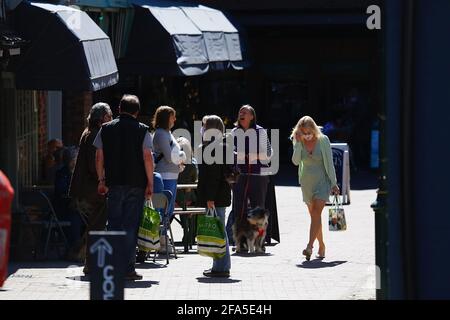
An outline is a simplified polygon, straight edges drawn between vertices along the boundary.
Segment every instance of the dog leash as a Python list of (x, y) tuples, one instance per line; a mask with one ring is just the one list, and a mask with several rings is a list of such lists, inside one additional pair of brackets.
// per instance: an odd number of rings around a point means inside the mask
[[(247, 206), (248, 200), (248, 196), (247, 196), (249, 185), (250, 175), (247, 175), (247, 179), (245, 188), (244, 189), (244, 201), (241, 212), (241, 219), (245, 218), (244, 217), (244, 213)], [(249, 162), (248, 167), (248, 171), (250, 174), (251, 170), (251, 165)]]

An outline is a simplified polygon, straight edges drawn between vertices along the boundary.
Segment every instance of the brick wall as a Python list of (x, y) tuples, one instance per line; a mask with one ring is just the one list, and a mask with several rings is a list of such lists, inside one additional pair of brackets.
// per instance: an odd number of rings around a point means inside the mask
[(39, 159), (42, 159), (46, 151), (47, 147), (48, 138), (47, 117), (47, 110), (46, 105), (47, 107), (48, 91), (40, 91), (36, 94), (38, 94), (38, 147)]
[(62, 131), (64, 145), (68, 146), (73, 145), (78, 145), (80, 137), (86, 126), (86, 120), (93, 103), (92, 92), (77, 92), (65, 91), (63, 94), (63, 126)]

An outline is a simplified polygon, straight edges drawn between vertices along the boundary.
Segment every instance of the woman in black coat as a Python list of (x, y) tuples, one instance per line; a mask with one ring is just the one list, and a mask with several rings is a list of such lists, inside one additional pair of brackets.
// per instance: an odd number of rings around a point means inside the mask
[[(205, 207), (209, 209), (215, 209), (223, 224), (225, 223), (225, 212), (227, 207), (231, 205), (231, 189), (228, 183), (225, 179), (225, 165), (224, 158), (212, 163), (206, 159), (209, 154), (214, 157), (214, 152), (204, 152), (208, 145), (215, 140), (210, 138), (208, 142), (204, 140), (211, 135), (212, 130), (208, 132), (209, 129), (215, 129), (222, 133), (221, 142), (225, 130), (224, 124), (220, 117), (213, 115), (204, 118), (204, 129), (202, 151), (202, 162), (199, 166), (199, 172), (197, 192), (199, 206)], [(214, 259), (213, 265), (211, 269), (205, 270), (203, 274), (208, 277), (229, 277), (230, 273), (231, 263), (228, 240), (226, 235), (226, 252), (225, 256), (219, 259)], [(220, 146), (223, 147), (222, 142)]]

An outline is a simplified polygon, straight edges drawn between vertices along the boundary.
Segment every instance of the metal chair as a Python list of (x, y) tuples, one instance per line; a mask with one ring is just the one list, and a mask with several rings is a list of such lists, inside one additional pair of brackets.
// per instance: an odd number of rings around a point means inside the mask
[[(170, 256), (169, 245), (173, 250), (175, 259), (177, 259), (175, 244), (170, 222), (170, 218), (168, 212), (169, 203), (173, 195), (170, 190), (164, 190), (160, 193), (154, 193), (152, 196), (152, 202), (153, 206), (157, 209), (162, 209), (162, 217), (161, 232), (165, 235), (166, 251), (166, 259), (168, 265), (169, 263), (169, 254)], [(156, 251), (155, 251), (153, 259), (154, 263), (156, 260)], [(167, 231), (171, 232), (170, 233), (170, 237), (168, 236)]]
[[(63, 227), (69, 227), (72, 223), (69, 221), (62, 221), (58, 219), (53, 205), (48, 194), (38, 187), (34, 186), (30, 189), (21, 190), (21, 205), (28, 208), (33, 207), (42, 215), (36, 220), (32, 220), (28, 214), (24, 215), (25, 220), (24, 223), (30, 225), (39, 225), (46, 229), (46, 238), (44, 246), (44, 257), (48, 259), (48, 251), (52, 234), (57, 233), (62, 238), (62, 242), (60, 243), (55, 242), (54, 245), (63, 244), (67, 252), (69, 246), (66, 235), (63, 230)], [(34, 257), (36, 260), (37, 251), (35, 246), (34, 253)], [(58, 249), (58, 255), (61, 256)], [(39, 246), (39, 243), (35, 244)]]

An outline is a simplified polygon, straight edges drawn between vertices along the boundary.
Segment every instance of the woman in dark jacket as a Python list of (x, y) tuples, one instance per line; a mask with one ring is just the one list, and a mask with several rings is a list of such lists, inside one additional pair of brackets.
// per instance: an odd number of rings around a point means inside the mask
[[(236, 153), (236, 162), (240, 171), (240, 175), (238, 181), (233, 187), (233, 210), (229, 217), (227, 225), (227, 232), (231, 234), (232, 226), (235, 222), (239, 224), (239, 221), (246, 218), (249, 200), (251, 208), (259, 207), (265, 209), (267, 191), (269, 182), (268, 164), (272, 156), (273, 152), (266, 130), (257, 124), (255, 109), (249, 105), (245, 105), (240, 108), (238, 115), (238, 119), (235, 124), (235, 128), (231, 132), (234, 142), (234, 149)], [(241, 248), (247, 249), (245, 240)], [(245, 138), (247, 134), (249, 139)]]
[[(112, 120), (112, 114), (109, 104), (100, 102), (93, 105), (87, 119), (88, 125), (82, 134), (79, 145), (79, 151), (71, 181), (69, 195), (74, 206), (88, 224), (84, 235), (85, 247), (85, 251), (87, 244), (87, 236), (90, 231), (101, 231), (105, 230), (107, 221), (106, 206), (106, 196), (98, 194), (97, 190), (99, 182), (95, 166), (96, 149), (93, 145), (94, 140), (103, 123), (108, 122)], [(85, 259), (85, 265), (83, 271), (85, 274), (89, 274), (88, 263)]]
[[(222, 133), (222, 139), (225, 130), (223, 122), (218, 116), (207, 116), (204, 122), (204, 130), (202, 150), (203, 160), (199, 166), (198, 189), (197, 187), (199, 205), (211, 209), (214, 207), (223, 224), (225, 223), (225, 213), (226, 209), (231, 203), (231, 189), (228, 183), (225, 179), (225, 164), (224, 159), (211, 164), (206, 158), (209, 152), (203, 152), (208, 145), (214, 141), (213, 139), (206, 141), (206, 137), (209, 136), (208, 129), (215, 129)], [(203, 274), (208, 277), (229, 277), (230, 273), (231, 263), (228, 240), (226, 235), (226, 252), (225, 256), (219, 259), (214, 259), (213, 265), (211, 269), (205, 270)], [(215, 156), (213, 151), (211, 156)]]

